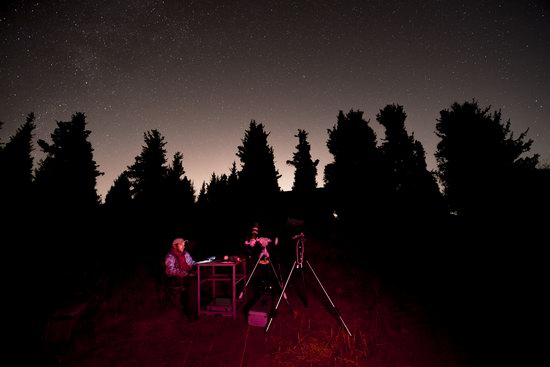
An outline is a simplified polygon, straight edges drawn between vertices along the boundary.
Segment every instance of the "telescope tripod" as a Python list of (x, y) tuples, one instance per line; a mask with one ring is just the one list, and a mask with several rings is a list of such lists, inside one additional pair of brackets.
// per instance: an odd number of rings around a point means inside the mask
[(308, 307), (305, 284), (304, 265), (304, 260), (314, 277), (323, 291), (334, 311), (350, 337), (353, 336), (352, 335), (341, 315), (339, 311), (328, 294), (326, 290), (308, 260), (304, 259), (305, 245), (305, 236), (302, 234), (292, 237), (297, 240), (296, 249), (296, 259), (293, 264), (282, 290), (281, 294), (267, 324), (265, 331), (267, 333), (277, 312), (279, 306), (285, 291), (292, 276), (294, 270), (297, 269), (301, 274), (303, 293), (303, 298), (305, 306)]
[(272, 274), (276, 281), (275, 282), (281, 292), (281, 297), (284, 297), (287, 304), (290, 306), (289, 301), (288, 303), (287, 297), (282, 288), (282, 280), (275, 269), (273, 263), (270, 259), (269, 255), (265, 249), (265, 247), (258, 257), (257, 261), (240, 294), (238, 298), (242, 299), (245, 290), (249, 284), (254, 275), (257, 268), (260, 263), (264, 264), (269, 264)]

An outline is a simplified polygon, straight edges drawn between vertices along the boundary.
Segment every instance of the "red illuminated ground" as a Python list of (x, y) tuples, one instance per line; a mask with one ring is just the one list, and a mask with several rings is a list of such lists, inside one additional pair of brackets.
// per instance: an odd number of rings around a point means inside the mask
[(241, 312), (236, 320), (221, 316), (203, 316), (198, 321), (190, 322), (176, 309), (164, 305), (159, 301), (158, 284), (148, 271), (143, 271), (117, 280), (109, 296), (99, 293), (88, 303), (88, 309), (75, 328), (71, 342), (45, 345), (45, 350), (52, 364), (67, 366), (306, 366), (412, 366), (463, 366), (468, 356), (445, 327), (441, 326), (411, 294), (399, 293), (366, 270), (337, 261), (336, 255), (316, 249), (317, 244), (310, 240), (310, 252), (318, 255), (310, 257), (310, 261), (352, 333), (351, 337), (346, 333), (311, 274), (307, 274), (309, 307), (305, 307), (298, 297), (296, 288), (291, 283), (288, 292), (292, 310), (283, 302), (269, 332), (260, 327), (248, 326), (245, 316)]

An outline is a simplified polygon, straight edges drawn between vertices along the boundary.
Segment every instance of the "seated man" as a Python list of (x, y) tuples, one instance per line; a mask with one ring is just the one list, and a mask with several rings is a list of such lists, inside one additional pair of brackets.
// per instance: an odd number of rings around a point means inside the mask
[(195, 262), (187, 251), (185, 251), (185, 247), (188, 241), (181, 238), (176, 238), (172, 243), (171, 248), (165, 258), (165, 271), (168, 279), (169, 285), (176, 286), (184, 286), (185, 290), (182, 294), (182, 307), (184, 312), (190, 320), (195, 320), (198, 318), (197, 301), (197, 281), (194, 270)]

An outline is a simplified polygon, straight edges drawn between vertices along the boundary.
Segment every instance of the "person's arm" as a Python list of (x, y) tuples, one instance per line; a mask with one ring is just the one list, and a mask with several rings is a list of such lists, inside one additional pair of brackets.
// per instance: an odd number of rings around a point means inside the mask
[(196, 265), (196, 262), (192, 259), (191, 255), (187, 252), (186, 251), (184, 255), (187, 263), (187, 264), (192, 267), (192, 266)]

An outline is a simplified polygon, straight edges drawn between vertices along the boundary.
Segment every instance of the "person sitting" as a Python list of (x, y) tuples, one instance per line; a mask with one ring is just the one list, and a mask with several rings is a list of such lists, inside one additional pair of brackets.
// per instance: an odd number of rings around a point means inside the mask
[(169, 286), (183, 286), (185, 289), (181, 296), (182, 309), (186, 315), (190, 320), (194, 320), (198, 319), (197, 290), (197, 282), (195, 270), (196, 263), (191, 256), (185, 249), (188, 241), (181, 238), (177, 238), (173, 240), (172, 245), (165, 258), (165, 271)]

